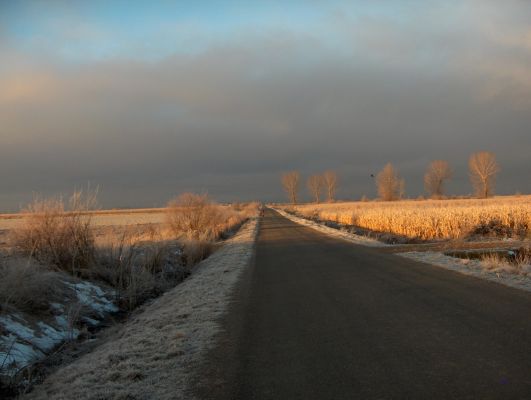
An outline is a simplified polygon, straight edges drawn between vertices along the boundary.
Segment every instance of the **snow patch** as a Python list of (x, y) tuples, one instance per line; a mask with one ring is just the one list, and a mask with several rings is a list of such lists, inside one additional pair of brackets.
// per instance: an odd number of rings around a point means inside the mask
[[(51, 303), (50, 308), (55, 315), (50, 317), (47, 321), (29, 321), (19, 314), (11, 314), (0, 317), (0, 371), (0, 375), (12, 376), (21, 369), (43, 358), (58, 345), (64, 341), (77, 339), (81, 332), (69, 322), (67, 305), (73, 300), (65, 298), (63, 303)], [(63, 281), (64, 285), (72, 289), (79, 303), (89, 308), (98, 317), (92, 318), (82, 315), (81, 320), (92, 326), (97, 326), (100, 322), (97, 318), (104, 319), (106, 315), (119, 311), (118, 307), (108, 298), (106, 292), (100, 287), (89, 282), (83, 281), (75, 283)], [(109, 297), (115, 293), (111, 292)]]
[(89, 282), (84, 282), (76, 283), (64, 282), (66, 285), (74, 290), (79, 301), (82, 304), (89, 307), (101, 316), (103, 316), (108, 313), (117, 312), (119, 309), (111, 300), (107, 299), (103, 290), (99, 287)]

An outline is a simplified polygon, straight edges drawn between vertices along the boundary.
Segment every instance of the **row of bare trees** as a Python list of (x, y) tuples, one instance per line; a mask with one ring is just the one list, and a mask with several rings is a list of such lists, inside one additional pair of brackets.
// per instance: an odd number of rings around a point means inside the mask
[[(307, 181), (307, 188), (317, 204), (321, 201), (323, 190), (327, 197), (327, 201), (331, 202), (334, 201), (336, 192), (338, 179), (336, 171), (329, 170), (320, 175), (316, 174), (309, 177)], [(298, 199), (298, 193), (300, 181), (300, 175), (298, 171), (292, 171), (282, 175), (282, 183), (285, 190), (291, 203), (296, 203)]]
[[(475, 192), (478, 197), (487, 198), (494, 193), (495, 178), (500, 169), (494, 154), (490, 152), (478, 152), (471, 155), (469, 159), (469, 176)], [(376, 184), (379, 197), (383, 200), (388, 201), (397, 200), (403, 198), (405, 191), (405, 181), (392, 164), (388, 163), (376, 176)], [(424, 176), (424, 183), (426, 191), (432, 198), (440, 198), (444, 196), (444, 187), (446, 182), (453, 177), (453, 172), (448, 162), (443, 160), (434, 160), (428, 166)], [(307, 185), (309, 192), (317, 204), (321, 201), (323, 189), (327, 196), (327, 201), (334, 201), (338, 178), (334, 171), (329, 170), (320, 175), (313, 175), (308, 178)], [(298, 171), (292, 171), (282, 175), (282, 183), (291, 203), (297, 203), (300, 180), (300, 175)]]

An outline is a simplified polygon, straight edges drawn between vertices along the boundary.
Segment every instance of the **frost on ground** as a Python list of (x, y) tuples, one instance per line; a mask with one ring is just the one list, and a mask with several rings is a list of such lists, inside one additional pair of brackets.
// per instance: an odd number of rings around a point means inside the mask
[(192, 370), (199, 365), (204, 355), (214, 344), (214, 336), (219, 331), (218, 319), (226, 309), (230, 298), (231, 290), (241, 273), (249, 263), (252, 256), (257, 229), (257, 219), (252, 219), (244, 225), (236, 235), (225, 243), (221, 249), (199, 264), (191, 277), (150, 304), (143, 307), (136, 317), (125, 323), (118, 333), (96, 349), (51, 375), (26, 398), (35, 399), (191, 399), (186, 393)]
[[(110, 300), (114, 295), (113, 291), (105, 290), (94, 284), (85, 281), (75, 282), (63, 281), (64, 286), (69, 288), (69, 292), (65, 293), (64, 301), (51, 303), (52, 314), (43, 320), (39, 320), (29, 316), (18, 313), (7, 314), (0, 317), (0, 375), (12, 376), (22, 369), (43, 358), (58, 345), (66, 340), (72, 340), (77, 338), (81, 332), (74, 326), (74, 319), (79, 316), (88, 324), (93, 326), (97, 325), (110, 313), (118, 311), (118, 307)], [(77, 312), (73, 314), (74, 308), (78, 308)], [(82, 313), (80, 307), (84, 308)]]
[(338, 238), (349, 241), (356, 244), (372, 247), (387, 247), (389, 245), (374, 239), (359, 235), (354, 234), (344, 230), (332, 228), (320, 223), (304, 218), (299, 217), (279, 209), (275, 208), (273, 209), (286, 218), (297, 223), (314, 229), (332, 236)]
[(464, 259), (460, 259), (437, 252), (411, 252), (401, 253), (398, 255), (408, 258), (441, 267), (464, 274), (469, 275), (496, 282), (508, 286), (529, 291), (531, 291), (531, 276), (528, 274), (517, 274), (502, 270), (490, 270), (486, 269), (484, 263), (480, 260)]

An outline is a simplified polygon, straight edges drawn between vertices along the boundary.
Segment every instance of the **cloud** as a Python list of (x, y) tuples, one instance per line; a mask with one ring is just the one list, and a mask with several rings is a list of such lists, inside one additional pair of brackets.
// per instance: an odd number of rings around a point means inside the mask
[(164, 204), (168, 197), (182, 190), (206, 190), (221, 200), (236, 198), (278, 200), (283, 196), (277, 177), (284, 170), (299, 169), (306, 175), (330, 168), (340, 171), (342, 197), (375, 195), (370, 175), (391, 160), (406, 178), (407, 193), (414, 196), (422, 192), (422, 174), (430, 159), (447, 159), (457, 172), (449, 188), (454, 193), (470, 192), (465, 164), (470, 152), (484, 149), (496, 152), (503, 168), (498, 187), (500, 192), (531, 191), (528, 178), (531, 147), (528, 130), (531, 120), (530, 56), (524, 23), (516, 24), (509, 11), (498, 17), (488, 10), (459, 7), (444, 15), (427, 8), (408, 16), (327, 14), (314, 31), (296, 32), (286, 29), (242, 30), (236, 39), (232, 34), (196, 53), (180, 52), (156, 60), (118, 57), (73, 63), (58, 59), (56, 54), (36, 55), (14, 47), (12, 40), (0, 44), (4, 64), (0, 69), (0, 177), (3, 208), (14, 208), (22, 198), (29, 199), (32, 191), (47, 192), (67, 191), (90, 182), (101, 185), (106, 206)]

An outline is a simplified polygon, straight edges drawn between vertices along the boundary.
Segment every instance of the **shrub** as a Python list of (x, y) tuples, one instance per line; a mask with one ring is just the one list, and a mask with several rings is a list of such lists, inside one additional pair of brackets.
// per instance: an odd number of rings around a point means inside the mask
[(169, 202), (167, 218), (170, 227), (174, 233), (179, 238), (184, 238), (194, 240), (212, 240), (217, 238), (218, 232), (217, 228), (222, 220), (219, 207), (211, 202), (207, 195), (201, 195), (190, 193), (183, 193), (175, 199)]
[(23, 224), (11, 232), (11, 243), (24, 254), (33, 258), (40, 262), (68, 272), (74, 275), (79, 275), (81, 270), (90, 266), (94, 258), (94, 239), (91, 227), (91, 215), (87, 212), (95, 205), (96, 195), (89, 193), (85, 195), (79, 191), (73, 194), (69, 200), (67, 208), (62, 198), (55, 198), (45, 199), (37, 198), (22, 211), (26, 214)]
[(152, 230), (147, 234), (143, 231), (127, 229), (118, 236), (112, 235), (99, 242), (97, 246), (95, 266), (91, 270), (91, 278), (104, 281), (116, 289), (118, 297), (123, 307), (131, 310), (148, 299), (155, 297), (185, 278), (187, 273), (181, 266), (181, 254), (169, 256), (173, 247), (160, 236), (160, 232)]
[(51, 302), (61, 297), (64, 286), (61, 281), (59, 274), (34, 263), (30, 260), (14, 259), (0, 264), (0, 305), (2, 312), (15, 310), (36, 313), (47, 310)]
[(176, 238), (188, 241), (214, 241), (224, 237), (242, 224), (249, 217), (256, 215), (259, 207), (259, 203), (250, 203), (246, 205), (238, 204), (233, 206), (221, 205), (213, 203), (206, 195), (201, 195), (190, 193), (184, 193), (168, 203), (167, 220), (169, 225)]

